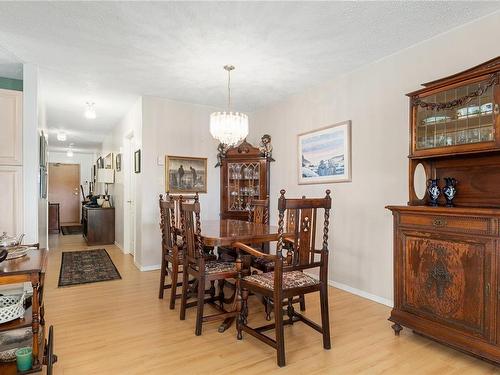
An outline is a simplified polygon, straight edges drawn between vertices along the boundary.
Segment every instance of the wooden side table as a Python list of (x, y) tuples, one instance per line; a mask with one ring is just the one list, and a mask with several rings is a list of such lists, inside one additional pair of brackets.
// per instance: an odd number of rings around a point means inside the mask
[[(43, 364), (55, 362), (53, 358), (49, 358), (44, 354), (52, 353), (53, 343), (53, 337), (47, 341), (45, 337), (44, 304), (43, 306), (43, 291), (44, 279), (48, 252), (44, 249), (33, 249), (24, 257), (0, 263), (0, 285), (30, 282), (33, 289), (32, 306), (26, 310), (25, 314), (23, 319), (18, 319), (0, 325), (0, 332), (4, 332), (21, 328), (31, 327), (33, 335), (33, 365), (31, 370), (21, 373), (27, 374), (41, 371)], [(16, 362), (0, 363), (0, 374), (4, 375), (19, 374), (16, 366)], [(42, 338), (42, 346), (39, 345), (39, 334), (40, 330)]]
[(83, 206), (83, 234), (88, 246), (97, 245), (114, 244), (115, 238), (115, 208), (103, 208), (99, 207), (95, 208)]

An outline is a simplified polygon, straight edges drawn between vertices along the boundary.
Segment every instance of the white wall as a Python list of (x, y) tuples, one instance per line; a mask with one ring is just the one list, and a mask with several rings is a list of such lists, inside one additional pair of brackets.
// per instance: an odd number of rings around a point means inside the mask
[(167, 155), (202, 157), (208, 158), (207, 176), (208, 194), (201, 194), (200, 199), (202, 210), (202, 219), (215, 219), (219, 217), (219, 169), (215, 167), (218, 142), (212, 138), (209, 132), (209, 115), (217, 109), (211, 107), (178, 102), (156, 97), (143, 97), (143, 133), (142, 170), (141, 174), (142, 186), (142, 219), (141, 226), (142, 244), (141, 253), (137, 261), (142, 267), (151, 267), (158, 266), (161, 261), (161, 238), (159, 228), (159, 218), (158, 195), (165, 192), (164, 179), (164, 165), (158, 165), (158, 156), (162, 160)]
[[(268, 132), (273, 138), (275, 162), (271, 167), (271, 219), (276, 222), (277, 197), (281, 188), (286, 188), (288, 196), (323, 196), (326, 188), (332, 189), (333, 199), (333, 219), (331, 223), (330, 249), (331, 253), (329, 277), (337, 285), (387, 304), (392, 304), (392, 224), (391, 215), (383, 206), (390, 204), (407, 204), (408, 100), (405, 93), (418, 89), (420, 84), (455, 73), (500, 55), (500, 45), (492, 42), (491, 36), (500, 33), (500, 13), (492, 15), (419, 44), (341, 77), (322, 87), (314, 89), (252, 114), (250, 126), (253, 135), (259, 135)], [(352, 182), (320, 185), (297, 185), (297, 134), (340, 122), (352, 119)]]
[[(128, 213), (125, 201), (130, 200), (135, 201), (137, 211), (136, 218), (140, 223), (141, 198), (141, 181), (140, 174), (131, 174), (136, 186), (135, 194), (132, 198), (124, 185), (125, 178), (133, 167), (133, 162), (126, 150), (125, 144), (127, 135), (134, 134), (135, 148), (141, 148), (142, 142), (142, 98), (138, 99), (119, 123), (114, 128), (112, 132), (104, 138), (100, 155), (104, 156), (111, 152), (115, 155), (122, 152), (122, 167), (121, 171), (115, 171), (115, 183), (109, 186), (109, 194), (112, 195), (115, 212), (115, 243), (126, 252), (130, 252), (132, 249), (127, 248), (128, 244), (124, 237), (124, 233), (128, 232), (129, 228), (127, 227), (128, 221), (123, 219)], [(140, 226), (138, 226), (136, 232), (136, 248), (140, 250)]]
[[(38, 66), (31, 64), (24, 64), (23, 67), (23, 230), (25, 234), (24, 243), (31, 243), (39, 242), (41, 247), (47, 247), (47, 226), (48, 218), (47, 199), (39, 199), (39, 141), (40, 127), (44, 126), (43, 118), (39, 121), (39, 116), (43, 116), (44, 112), (41, 111), (39, 91)], [(36, 211), (37, 215), (32, 214)]]
[[(38, 241), (41, 248), (49, 248), (48, 239), (48, 199), (40, 196), (39, 188), (40, 184), (38, 182)], [(48, 133), (46, 118), (46, 105), (44, 100), (39, 87), (38, 92), (38, 127), (37, 138), (43, 133), (46, 138)], [(40, 147), (39, 149), (39, 140), (37, 149), (39, 158)], [(40, 172), (38, 172), (38, 179), (40, 179)], [(48, 178), (47, 181), (48, 184)]]

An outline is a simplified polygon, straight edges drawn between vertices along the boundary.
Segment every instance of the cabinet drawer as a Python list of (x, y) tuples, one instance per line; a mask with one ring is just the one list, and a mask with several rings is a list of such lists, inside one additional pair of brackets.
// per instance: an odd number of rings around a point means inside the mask
[(495, 229), (491, 218), (484, 217), (439, 215), (425, 214), (407, 214), (401, 213), (398, 225), (409, 226), (423, 227), (427, 229), (437, 229), (441, 231), (450, 231), (460, 233), (474, 234), (494, 235)]

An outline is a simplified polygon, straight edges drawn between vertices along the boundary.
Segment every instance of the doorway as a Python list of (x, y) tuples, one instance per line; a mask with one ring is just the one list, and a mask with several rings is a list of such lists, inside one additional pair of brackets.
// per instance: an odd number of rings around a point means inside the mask
[(48, 199), (50, 203), (59, 203), (60, 215), (60, 225), (76, 224), (80, 223), (80, 174), (80, 164), (75, 164), (49, 163), (49, 174)]

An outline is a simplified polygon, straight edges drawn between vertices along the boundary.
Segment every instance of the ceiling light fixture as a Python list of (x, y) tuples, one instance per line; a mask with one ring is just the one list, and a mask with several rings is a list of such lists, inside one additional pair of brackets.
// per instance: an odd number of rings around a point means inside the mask
[(73, 157), (74, 153), (73, 155), (73, 151), (72, 149), (73, 143), (70, 143), (69, 147), (66, 153), (67, 157)]
[(57, 135), (57, 140), (60, 141), (66, 141), (67, 137), (67, 136), (65, 132), (58, 132)]
[(243, 113), (231, 111), (231, 86), (230, 88), (231, 71), (235, 69), (235, 67), (231, 65), (225, 65), (224, 68), (228, 73), (228, 108), (226, 112), (215, 112), (210, 115), (210, 132), (212, 136), (226, 146), (234, 146), (242, 140), (248, 135), (248, 116)]
[(84, 113), (85, 118), (90, 119), (94, 119), (96, 118), (95, 103), (91, 102), (88, 102), (86, 103), (87, 107)]

